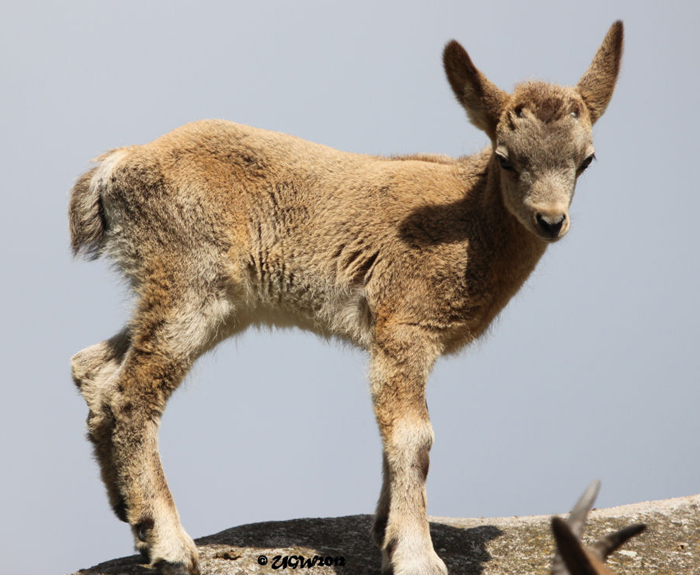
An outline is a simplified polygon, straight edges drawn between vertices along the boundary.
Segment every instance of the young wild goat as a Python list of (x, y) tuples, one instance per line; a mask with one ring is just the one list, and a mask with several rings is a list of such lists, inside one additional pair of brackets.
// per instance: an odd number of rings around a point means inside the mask
[(584, 530), (588, 513), (592, 507), (600, 487), (600, 482), (596, 481), (589, 486), (572, 511), (566, 521), (558, 517), (552, 517), (552, 528), (556, 544), (556, 552), (552, 566), (551, 575), (614, 575), (604, 564), (608, 557), (628, 540), (646, 529), (646, 524), (635, 524), (608, 535), (598, 541), (589, 549), (583, 546), (580, 540)]
[(475, 155), (456, 159), (439, 156), (388, 158), (345, 153), (289, 136), (221, 121), (202, 121), (186, 125), (148, 144), (116, 149), (97, 158), (97, 165), (79, 178), (72, 191), (69, 214), (73, 250), (77, 254), (110, 257), (129, 280), (138, 298), (134, 317), (123, 330), (110, 339), (79, 352), (72, 358), (73, 378), (89, 406), (88, 429), (112, 507), (119, 518), (130, 524), (139, 551), (163, 573), (198, 574), (196, 546), (182, 527), (160, 463), (157, 430), (165, 404), (198, 357), (224, 339), (254, 324), (296, 325), (322, 335), (340, 337), (369, 351), (371, 391), (383, 446), (383, 482), (372, 533), (382, 553), (384, 574), (446, 574), (445, 565), (433, 550), (426, 513), (425, 483), (433, 435), (425, 399), (426, 378), (439, 355), (456, 351), (478, 338), (528, 277), (548, 245), (566, 235), (570, 224), (568, 210), (577, 180), (594, 157), (591, 129), (610, 101), (620, 66), (624, 26), (614, 23), (588, 69), (575, 88), (536, 82), (520, 84), (511, 96), (488, 81), (456, 40), (445, 46), (444, 65), (450, 85), (474, 125), (486, 132), (492, 145)]

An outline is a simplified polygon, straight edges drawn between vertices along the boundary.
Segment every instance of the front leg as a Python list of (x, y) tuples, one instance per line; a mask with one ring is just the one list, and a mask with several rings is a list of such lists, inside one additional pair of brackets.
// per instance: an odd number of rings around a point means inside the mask
[(383, 484), (373, 528), (373, 534), (382, 551), (382, 575), (445, 575), (448, 569), (434, 551), (430, 535), (427, 516), (425, 484), (429, 466), (429, 452), (434, 438), (425, 398), (426, 381), (440, 348), (430, 335), (417, 327), (399, 324), (387, 325), (377, 325), (376, 340), (371, 357), (371, 383), (374, 408), (383, 443)]

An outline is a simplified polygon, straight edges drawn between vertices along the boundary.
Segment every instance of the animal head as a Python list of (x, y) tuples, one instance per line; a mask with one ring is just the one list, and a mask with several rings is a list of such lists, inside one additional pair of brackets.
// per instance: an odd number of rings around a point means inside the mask
[(601, 539), (589, 548), (584, 547), (580, 540), (584, 530), (587, 516), (595, 500), (601, 483), (597, 481), (589, 486), (572, 511), (566, 521), (558, 517), (552, 517), (552, 529), (556, 544), (556, 553), (552, 564), (551, 575), (613, 575), (611, 570), (605, 564), (606, 558), (632, 537), (647, 529), (644, 524), (637, 524), (624, 528)]
[(528, 229), (546, 241), (556, 241), (567, 233), (570, 223), (568, 212), (577, 179), (595, 158), (591, 128), (604, 112), (611, 99), (619, 72), (623, 42), (623, 23), (617, 20), (611, 27), (588, 69), (575, 87), (565, 87), (539, 82), (527, 82), (517, 86), (512, 94), (502, 91), (488, 80), (474, 65), (464, 48), (454, 40), (446, 45), (443, 55), (445, 70), (452, 89), (474, 125), (486, 132), (492, 141), (493, 155), (492, 162), (497, 162), (503, 199), (508, 210)]

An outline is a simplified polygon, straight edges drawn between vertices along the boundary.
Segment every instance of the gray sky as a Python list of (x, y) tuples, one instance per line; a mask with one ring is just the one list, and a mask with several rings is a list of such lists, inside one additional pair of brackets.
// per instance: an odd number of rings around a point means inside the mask
[[(579, 182), (568, 236), (553, 247), (485, 339), (458, 357), (440, 361), (431, 378), (428, 396), (436, 438), (428, 483), (428, 513), (447, 516), (502, 516), (565, 512), (593, 477), (604, 481), (599, 507), (698, 493), (700, 418), (700, 353), (698, 349), (700, 262), (696, 222), (700, 201), (697, 185), (700, 71), (700, 2), (538, 2), (256, 2), (5, 2), (0, 6), (0, 172), (2, 176), (2, 353), (5, 399), (0, 406), (0, 556), (6, 573), (63, 573), (132, 552), (130, 530), (112, 515), (84, 434), (87, 409), (69, 378), (70, 355), (117, 332), (129, 316), (130, 297), (107, 264), (71, 261), (66, 214), (69, 188), (93, 156), (116, 146), (146, 142), (189, 120), (217, 117), (288, 133), (348, 151), (376, 154), (429, 152), (464, 155), (487, 145), (486, 136), (468, 124), (443, 75), (440, 54), (446, 40), (458, 38), (483, 72), (504, 90), (529, 77), (573, 85), (587, 67), (611, 22), (622, 17), (627, 28), (623, 72), (610, 107), (595, 129), (597, 161)], [(194, 538), (247, 522), (372, 512), (380, 484), (380, 444), (370, 405), (363, 354), (297, 331), (250, 332), (201, 359), (165, 413), (160, 437), (164, 465), (185, 527)]]

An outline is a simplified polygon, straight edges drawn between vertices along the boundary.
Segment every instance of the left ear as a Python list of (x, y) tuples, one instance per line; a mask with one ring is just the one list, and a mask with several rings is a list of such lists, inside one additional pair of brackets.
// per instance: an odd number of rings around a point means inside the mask
[(611, 27), (596, 54), (589, 68), (577, 84), (577, 88), (587, 106), (591, 119), (591, 123), (595, 123), (603, 114), (611, 99), (619, 72), (623, 47), (623, 38), (624, 34), (622, 21), (617, 20)]

